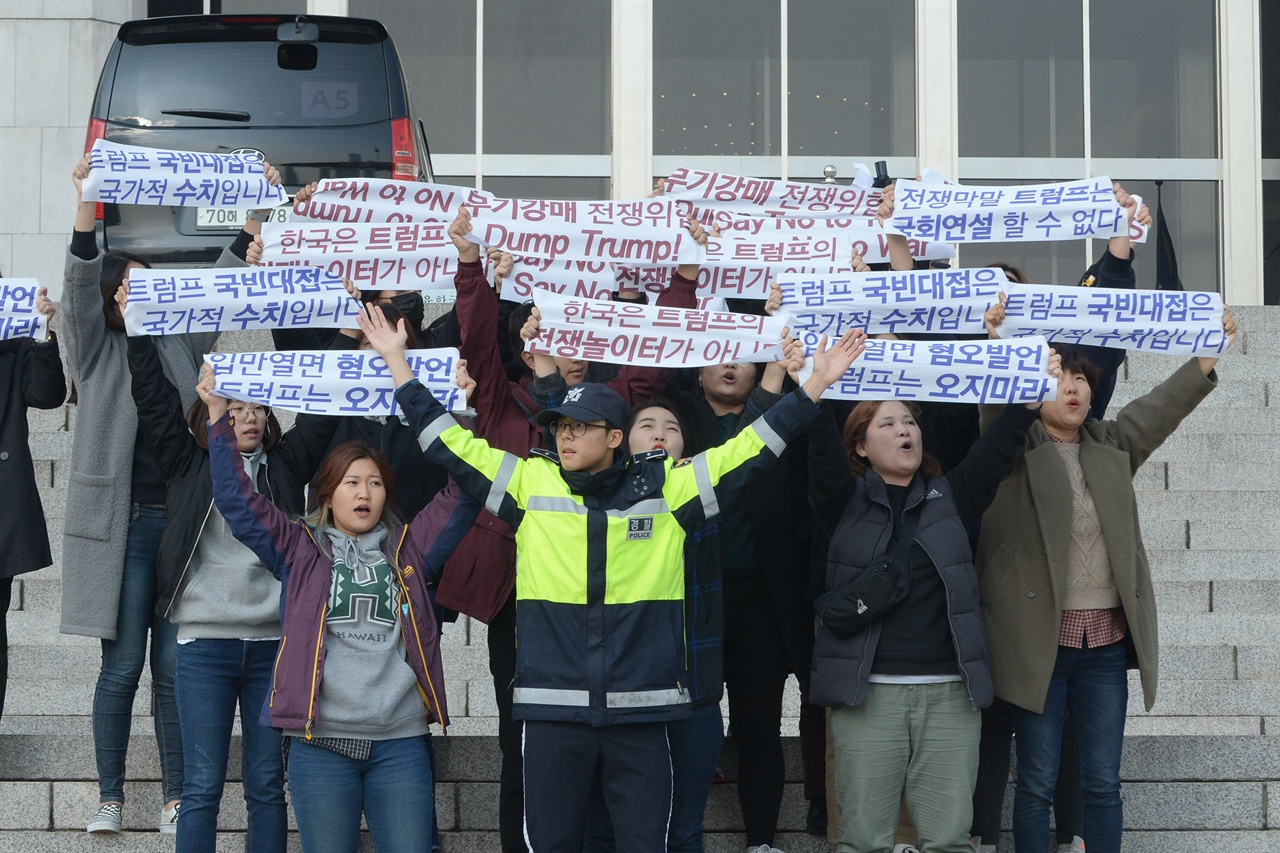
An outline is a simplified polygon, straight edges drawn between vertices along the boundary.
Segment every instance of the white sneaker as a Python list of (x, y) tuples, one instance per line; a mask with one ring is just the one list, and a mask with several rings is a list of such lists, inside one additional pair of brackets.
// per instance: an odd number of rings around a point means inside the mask
[(897, 844), (894, 848), (894, 853), (921, 853), (915, 846), (907, 844)]
[(180, 802), (174, 805), (173, 809), (162, 808), (159, 821), (159, 831), (163, 834), (176, 835), (180, 804)]
[(756, 846), (747, 847), (746, 853), (784, 853), (780, 850), (767, 844)]
[(122, 805), (118, 803), (103, 803), (87, 825), (87, 833), (104, 833), (117, 834), (121, 832), (122, 826)]
[(1080, 836), (1074, 836), (1071, 844), (1060, 844), (1057, 849), (1061, 853), (1084, 853), (1085, 849), (1085, 842)]

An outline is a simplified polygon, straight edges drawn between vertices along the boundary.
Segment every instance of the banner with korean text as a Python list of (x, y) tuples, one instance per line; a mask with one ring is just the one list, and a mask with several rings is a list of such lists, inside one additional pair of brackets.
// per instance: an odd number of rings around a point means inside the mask
[(1002, 338), (1042, 335), (1052, 341), (1068, 344), (1098, 346), (1188, 356), (1217, 357), (1225, 351), (1228, 342), (1223, 330), (1223, 302), (1217, 292), (1140, 290), (1009, 284), (1004, 287), (1008, 295), (1005, 319), (998, 330)]
[(474, 209), (492, 205), (495, 199), (493, 195), (480, 190), (444, 184), (407, 182), (402, 180), (364, 178), (322, 179), (310, 199), (296, 204), (293, 219), (343, 223), (429, 222), (450, 222), (456, 217), (459, 207), (465, 204)]
[(985, 334), (984, 313), (1010, 285), (1004, 271), (998, 268), (982, 268), (854, 273), (816, 277), (801, 275), (779, 275), (778, 281), (783, 297), (782, 306), (792, 317), (791, 330), (810, 348), (823, 333), (835, 339), (851, 328), (863, 328), (870, 334)]
[(0, 340), (5, 340), (26, 337), (39, 341), (44, 341), (48, 333), (48, 319), (36, 309), (37, 295), (40, 286), (37, 279), (0, 279)]
[(317, 327), (356, 329), (359, 306), (346, 290), (341, 279), (315, 267), (256, 267), (204, 269), (133, 269), (129, 277), (129, 297), (124, 316), (127, 335), (164, 335), (227, 331)]
[(239, 155), (167, 150), (125, 145), (98, 138), (90, 154), (90, 171), (82, 183), (82, 200), (134, 205), (255, 209), (274, 207), (284, 202), (286, 198), (283, 188), (269, 184), (264, 175), (262, 162), (256, 158)]
[[(395, 417), (400, 409), (393, 396), (396, 388), (384, 359), (372, 350), (350, 351), (211, 353), (204, 357), (216, 373), (216, 394), (232, 399), (256, 403), (298, 413), (379, 417)], [(421, 382), (449, 411), (458, 412), (466, 408), (465, 394), (457, 385), (455, 376), (459, 355), (455, 347), (407, 351), (409, 364)]]
[(302, 264), (322, 268), (332, 275), (349, 279), (361, 290), (452, 290), (457, 269), (458, 253), (447, 233), (448, 223), (443, 221), (403, 223), (347, 224), (316, 223), (291, 221), (287, 223), (265, 222), (262, 233), (263, 249), (261, 264), (269, 266)]
[[(840, 380), (824, 393), (824, 398), (851, 400), (907, 400), (973, 403), (1026, 403), (1056, 399), (1057, 381), (1048, 374), (1049, 344), (1042, 336), (1004, 341), (914, 341), (871, 339), (866, 341), (866, 348)], [(811, 359), (802, 374), (805, 379), (811, 371)]]
[(772, 317), (662, 307), (585, 298), (571, 298), (545, 291), (536, 291), (533, 297), (541, 315), (539, 336), (526, 344), (527, 351), (551, 356), (650, 367), (697, 367), (739, 361), (770, 361), (781, 357), (781, 338), (788, 321), (784, 314)]
[(906, 236), (921, 240), (954, 243), (989, 243), (1068, 240), (1111, 237), (1128, 232), (1126, 212), (1116, 201), (1111, 180), (1105, 176), (1083, 180), (1024, 186), (975, 186), (955, 184), (932, 184), (901, 180), (896, 183), (894, 215), (886, 224)]

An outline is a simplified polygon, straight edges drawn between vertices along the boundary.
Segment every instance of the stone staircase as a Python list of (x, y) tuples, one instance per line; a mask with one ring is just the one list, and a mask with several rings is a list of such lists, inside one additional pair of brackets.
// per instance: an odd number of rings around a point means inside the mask
[[(1272, 375), (1280, 375), (1280, 308), (1240, 308), (1236, 312), (1243, 331), (1233, 351), (1220, 364), (1221, 385), (1139, 472), (1137, 480), (1144, 532), (1161, 611), (1162, 675), (1158, 704), (1147, 714), (1134, 680), (1124, 766), (1126, 809), (1125, 850), (1140, 853), (1213, 850), (1280, 851), (1280, 832), (1271, 827), (1270, 798), (1280, 794), (1280, 716), (1280, 564), (1280, 406), (1271, 407)], [(145, 673), (137, 701), (128, 772), (125, 834), (115, 840), (90, 838), (82, 830), (97, 798), (89, 713), (99, 658), (97, 641), (58, 634), (61, 540), (74, 406), (50, 412), (31, 411), (32, 446), (54, 552), (54, 566), (16, 580), (9, 622), (10, 672), (5, 716), (0, 727), (0, 851), (170, 851), (173, 841), (153, 830), (159, 807), (159, 771), (149, 715), (150, 685)], [(446, 684), (455, 721), (447, 738), (438, 738), (437, 808), (449, 853), (496, 850), (498, 757), (495, 706), (487, 666), (485, 626), (465, 618), (443, 630)], [(795, 733), (799, 701), (793, 681), (786, 694), (788, 787), (777, 844), (790, 853), (832, 850), (831, 844), (802, 833), (805, 811)], [(715, 787), (706, 815), (709, 852), (741, 851), (732, 751), (727, 748), (723, 763), (729, 782)], [(1178, 358), (1130, 354), (1111, 412), (1173, 372)], [(238, 738), (234, 740), (218, 850), (242, 850), (245, 810), (239, 787)], [(224, 349), (270, 348), (266, 336), (227, 336)]]

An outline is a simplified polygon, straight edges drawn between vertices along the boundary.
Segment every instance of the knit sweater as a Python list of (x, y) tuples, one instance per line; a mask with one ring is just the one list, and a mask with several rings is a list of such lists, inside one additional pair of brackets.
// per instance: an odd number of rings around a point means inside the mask
[(1068, 568), (1063, 610), (1096, 610), (1118, 608), (1121, 604), (1119, 594), (1094, 500), (1089, 490), (1080, 461), (1080, 444), (1066, 442), (1057, 444), (1072, 489), (1072, 509), (1071, 536), (1068, 552)]

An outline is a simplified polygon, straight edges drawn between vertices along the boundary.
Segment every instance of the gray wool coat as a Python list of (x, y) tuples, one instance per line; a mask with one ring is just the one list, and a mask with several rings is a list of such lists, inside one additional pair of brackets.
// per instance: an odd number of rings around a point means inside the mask
[[(1036, 422), (1028, 432), (1023, 456), (1002, 484), (996, 498), (983, 517), (976, 562), (996, 696), (1034, 713), (1041, 713), (1055, 664), (1068, 568), (1072, 513), (1072, 492), (1065, 466), (1042, 423)], [(1080, 463), (1095, 504), (1129, 630), (1131, 665), (1140, 671), (1146, 710), (1154, 705), (1158, 678), (1158, 621), (1151, 571), (1141, 534), (1133, 478), (1138, 469), (1217, 384), (1216, 372), (1206, 377), (1193, 357), (1153, 390), (1123, 407), (1114, 420), (1090, 421), (1081, 428)]]
[[(61, 632), (115, 640), (131, 506), (132, 464), (138, 424), (136, 407), (132, 403), (125, 334), (107, 329), (104, 321), (100, 283), (102, 254), (88, 262), (67, 252), (61, 308), (64, 320), (63, 342), (78, 398), (63, 534)], [(185, 409), (196, 399), (195, 388), (204, 354), (213, 350), (218, 333), (156, 337), (155, 339), (165, 374), (179, 391)], [(228, 267), (229, 251), (216, 264)]]

